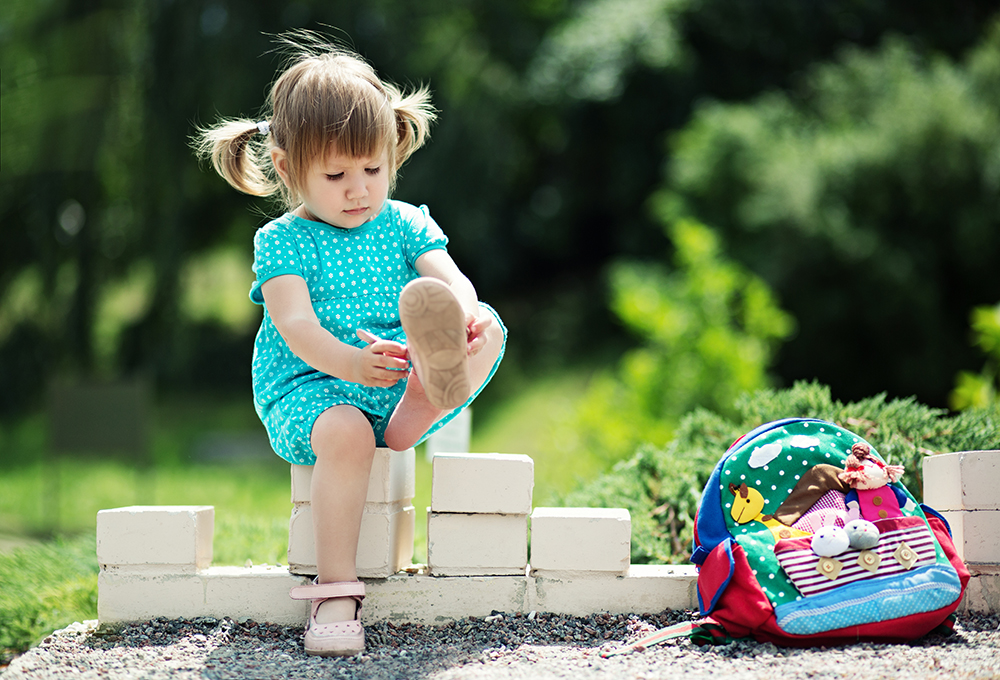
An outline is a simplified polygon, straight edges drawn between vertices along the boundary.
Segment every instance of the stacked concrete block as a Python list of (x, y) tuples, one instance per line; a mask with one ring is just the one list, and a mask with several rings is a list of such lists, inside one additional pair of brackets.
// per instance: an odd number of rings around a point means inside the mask
[[(356, 564), (359, 577), (384, 578), (409, 567), (412, 561), (415, 520), (415, 510), (411, 503), (415, 493), (415, 453), (413, 449), (399, 452), (386, 448), (378, 448), (375, 453), (361, 527)], [(293, 508), (290, 520), (288, 556), (289, 570), (294, 574), (313, 575), (317, 573), (315, 542), (310, 498), (313, 466), (291, 465), (291, 488)]]
[(528, 516), (530, 512), (534, 479), (532, 458), (524, 455), (494, 454), (445, 453), (436, 455), (433, 461), (431, 505), (428, 512), (427, 546), (429, 571), (436, 576), (524, 575), (527, 567)]
[(214, 514), (213, 506), (134, 506), (100, 511), (97, 517), (97, 555), (101, 570), (98, 577), (98, 617), (103, 622), (141, 621), (159, 617), (186, 618), (201, 616), (248, 618), (292, 624), (300, 622), (306, 616), (306, 605), (288, 598), (288, 589), (308, 581), (291, 575), (284, 568), (264, 566), (248, 568), (211, 567)]
[(98, 511), (96, 541), (98, 562), (104, 569), (132, 571), (194, 573), (211, 565), (213, 553), (214, 519), (214, 506), (132, 506)]
[(924, 483), (924, 502), (942, 514), (950, 525), (954, 542), (959, 555), (969, 568), (972, 578), (967, 588), (963, 608), (980, 612), (995, 612), (1000, 610), (1000, 495), (996, 492), (1000, 483), (1000, 450), (961, 452), (931, 456), (924, 459), (923, 469)]
[(969, 564), (1000, 564), (1000, 459), (1000, 451), (973, 451), (934, 455), (924, 459), (924, 502), (944, 515), (952, 530), (954, 540), (960, 556)]
[(566, 508), (538, 507), (531, 515), (532, 538), (531, 545), (531, 565), (534, 574), (583, 572), (625, 576), (630, 567), (631, 529), (630, 515), (627, 509), (599, 508)]

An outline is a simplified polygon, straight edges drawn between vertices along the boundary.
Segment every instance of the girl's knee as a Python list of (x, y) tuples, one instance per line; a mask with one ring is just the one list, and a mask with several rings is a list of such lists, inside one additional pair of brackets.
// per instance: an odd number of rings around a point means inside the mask
[(322, 413), (314, 424), (311, 437), (314, 452), (318, 458), (326, 455), (347, 456), (362, 458), (373, 458), (376, 444), (373, 430), (369, 421), (361, 411), (351, 406), (336, 406)]

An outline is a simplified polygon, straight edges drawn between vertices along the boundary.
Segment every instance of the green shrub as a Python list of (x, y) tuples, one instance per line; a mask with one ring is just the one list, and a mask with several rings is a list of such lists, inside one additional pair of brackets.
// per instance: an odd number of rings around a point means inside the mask
[(568, 496), (568, 505), (616, 507), (629, 508), (632, 518), (632, 563), (683, 562), (689, 557), (693, 536), (693, 522), (701, 493), (715, 464), (733, 441), (760, 424), (788, 417), (814, 417), (834, 422), (868, 440), (889, 462), (905, 466), (903, 482), (918, 499), (922, 494), (922, 461), (925, 456), (943, 452), (995, 448), (1000, 420), (1000, 405), (968, 410), (954, 416), (907, 399), (886, 400), (885, 394), (848, 404), (833, 400), (828, 386), (803, 382), (785, 390), (765, 390), (743, 396), (735, 404), (734, 415), (724, 416), (699, 408), (683, 419), (673, 438), (665, 447), (642, 446), (630, 459), (620, 462), (610, 472)]

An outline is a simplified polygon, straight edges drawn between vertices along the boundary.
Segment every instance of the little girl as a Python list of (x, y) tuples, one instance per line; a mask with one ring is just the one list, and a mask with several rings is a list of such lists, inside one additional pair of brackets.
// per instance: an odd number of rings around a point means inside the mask
[(446, 251), (447, 238), (426, 209), (389, 199), (399, 167), (424, 143), (434, 115), (426, 88), (406, 93), (383, 81), (359, 56), (300, 35), (283, 39), (295, 53), (272, 87), (266, 121), (229, 120), (199, 132), (197, 149), (234, 188), (255, 196), (281, 195), (288, 211), (256, 232), (251, 299), (265, 308), (253, 355), (253, 385), (256, 408), (277, 454), (293, 464), (314, 465), (311, 492), (318, 574), (315, 584), (292, 589), (292, 598), (313, 600), (305, 637), (306, 652), (319, 655), (353, 655), (365, 649), (359, 610), (365, 590), (354, 569), (361, 523), (375, 447), (403, 450), (417, 444), (468, 406), (496, 370), (503, 353), (507, 332), (495, 311), (479, 302), (474, 288)]

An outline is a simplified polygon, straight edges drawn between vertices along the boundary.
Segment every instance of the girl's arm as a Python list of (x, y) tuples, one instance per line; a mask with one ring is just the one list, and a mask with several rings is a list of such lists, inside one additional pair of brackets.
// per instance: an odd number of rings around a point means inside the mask
[(442, 249), (434, 249), (426, 252), (418, 257), (415, 263), (416, 270), (422, 276), (434, 277), (443, 281), (450, 286), (466, 313), (468, 332), (469, 354), (475, 354), (485, 345), (484, 330), (493, 322), (492, 315), (483, 314), (476, 291), (472, 283), (460, 270), (448, 253)]
[(398, 343), (381, 339), (360, 348), (346, 344), (322, 327), (314, 311), (305, 280), (296, 275), (281, 275), (268, 280), (261, 287), (266, 307), (275, 326), (293, 353), (313, 368), (335, 377), (369, 386), (388, 387), (407, 375), (408, 363), (405, 359), (405, 349)]

